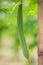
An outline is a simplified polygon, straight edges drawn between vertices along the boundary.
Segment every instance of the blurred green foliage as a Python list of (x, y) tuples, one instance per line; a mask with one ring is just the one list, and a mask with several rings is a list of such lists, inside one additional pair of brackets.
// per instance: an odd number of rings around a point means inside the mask
[[(9, 35), (13, 37), (14, 40), (15, 38), (15, 43), (13, 43), (13, 48), (12, 46), (13, 50), (16, 49), (14, 50), (18, 52), (21, 46), (20, 45), (19, 39), (18, 37), (18, 33), (17, 29), (18, 31), (17, 24), (17, 14), (19, 3), (15, 8), (15, 5), (19, 2), (21, 1), (19, 0), (0, 0), (0, 32), (2, 33), (2, 31), (6, 31), (4, 32), (8, 31)], [(26, 39), (26, 36), (30, 37), (28, 36), (33, 36), (34, 40), (32, 43), (27, 42), (29, 49), (35, 49), (33, 48), (37, 47), (38, 39), (37, 41), (38, 33), (38, 15), (37, 17), (38, 10), (37, 12), (38, 8), (38, 0), (23, 0), (23, 28), (25, 36)], [(1, 35), (2, 35), (1, 33), (0, 36)], [(13, 10), (13, 11), (12, 12), (12, 10)], [(6, 35), (7, 35), (7, 34), (6, 33)], [(1, 39), (1, 36), (0, 37)]]

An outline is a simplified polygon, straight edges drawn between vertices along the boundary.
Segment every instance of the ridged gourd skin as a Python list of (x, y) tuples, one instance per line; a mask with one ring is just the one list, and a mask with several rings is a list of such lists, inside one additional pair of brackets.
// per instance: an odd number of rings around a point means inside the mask
[(25, 58), (29, 59), (29, 53), (26, 43), (23, 31), (23, 20), (22, 7), (22, 0), (21, 1), (21, 2), (18, 9), (17, 19), (17, 23), (18, 27), (19, 35), (21, 43), (22, 50), (25, 57)]

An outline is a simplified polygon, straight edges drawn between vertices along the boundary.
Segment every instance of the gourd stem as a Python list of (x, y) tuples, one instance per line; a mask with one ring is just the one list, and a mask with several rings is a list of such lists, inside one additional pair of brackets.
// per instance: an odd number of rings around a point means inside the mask
[(20, 1), (22, 5), (22, 0), (20, 0)]

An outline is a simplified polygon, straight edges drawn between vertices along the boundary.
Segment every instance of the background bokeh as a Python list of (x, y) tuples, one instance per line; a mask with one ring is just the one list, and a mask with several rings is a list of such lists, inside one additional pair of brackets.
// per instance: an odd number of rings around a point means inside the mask
[(16, 64), (21, 65), (38, 65), (38, 63), (37, 58), (38, 60), (37, 54), (37, 50), (38, 36), (38, 15), (37, 17), (38, 11), (38, 0), (23, 0), (23, 29), (25, 37), (26, 42), (29, 49), (29, 53), (30, 51), (29, 56), (29, 61), (27, 61), (23, 54), (20, 42), (19, 41), (18, 33), (17, 20), (17, 15), (19, 4), (17, 4), (21, 1), (19, 0), (0, 0), (0, 65), (18, 65)]

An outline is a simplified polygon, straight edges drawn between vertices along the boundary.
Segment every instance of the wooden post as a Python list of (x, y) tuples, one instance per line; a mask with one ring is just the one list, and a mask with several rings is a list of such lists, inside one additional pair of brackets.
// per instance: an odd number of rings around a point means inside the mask
[(38, 31), (38, 42), (39, 40), (38, 45), (38, 65), (43, 65), (43, 0), (39, 0), (39, 4), (37, 5), (39, 5), (38, 10), (38, 28), (39, 26)]

